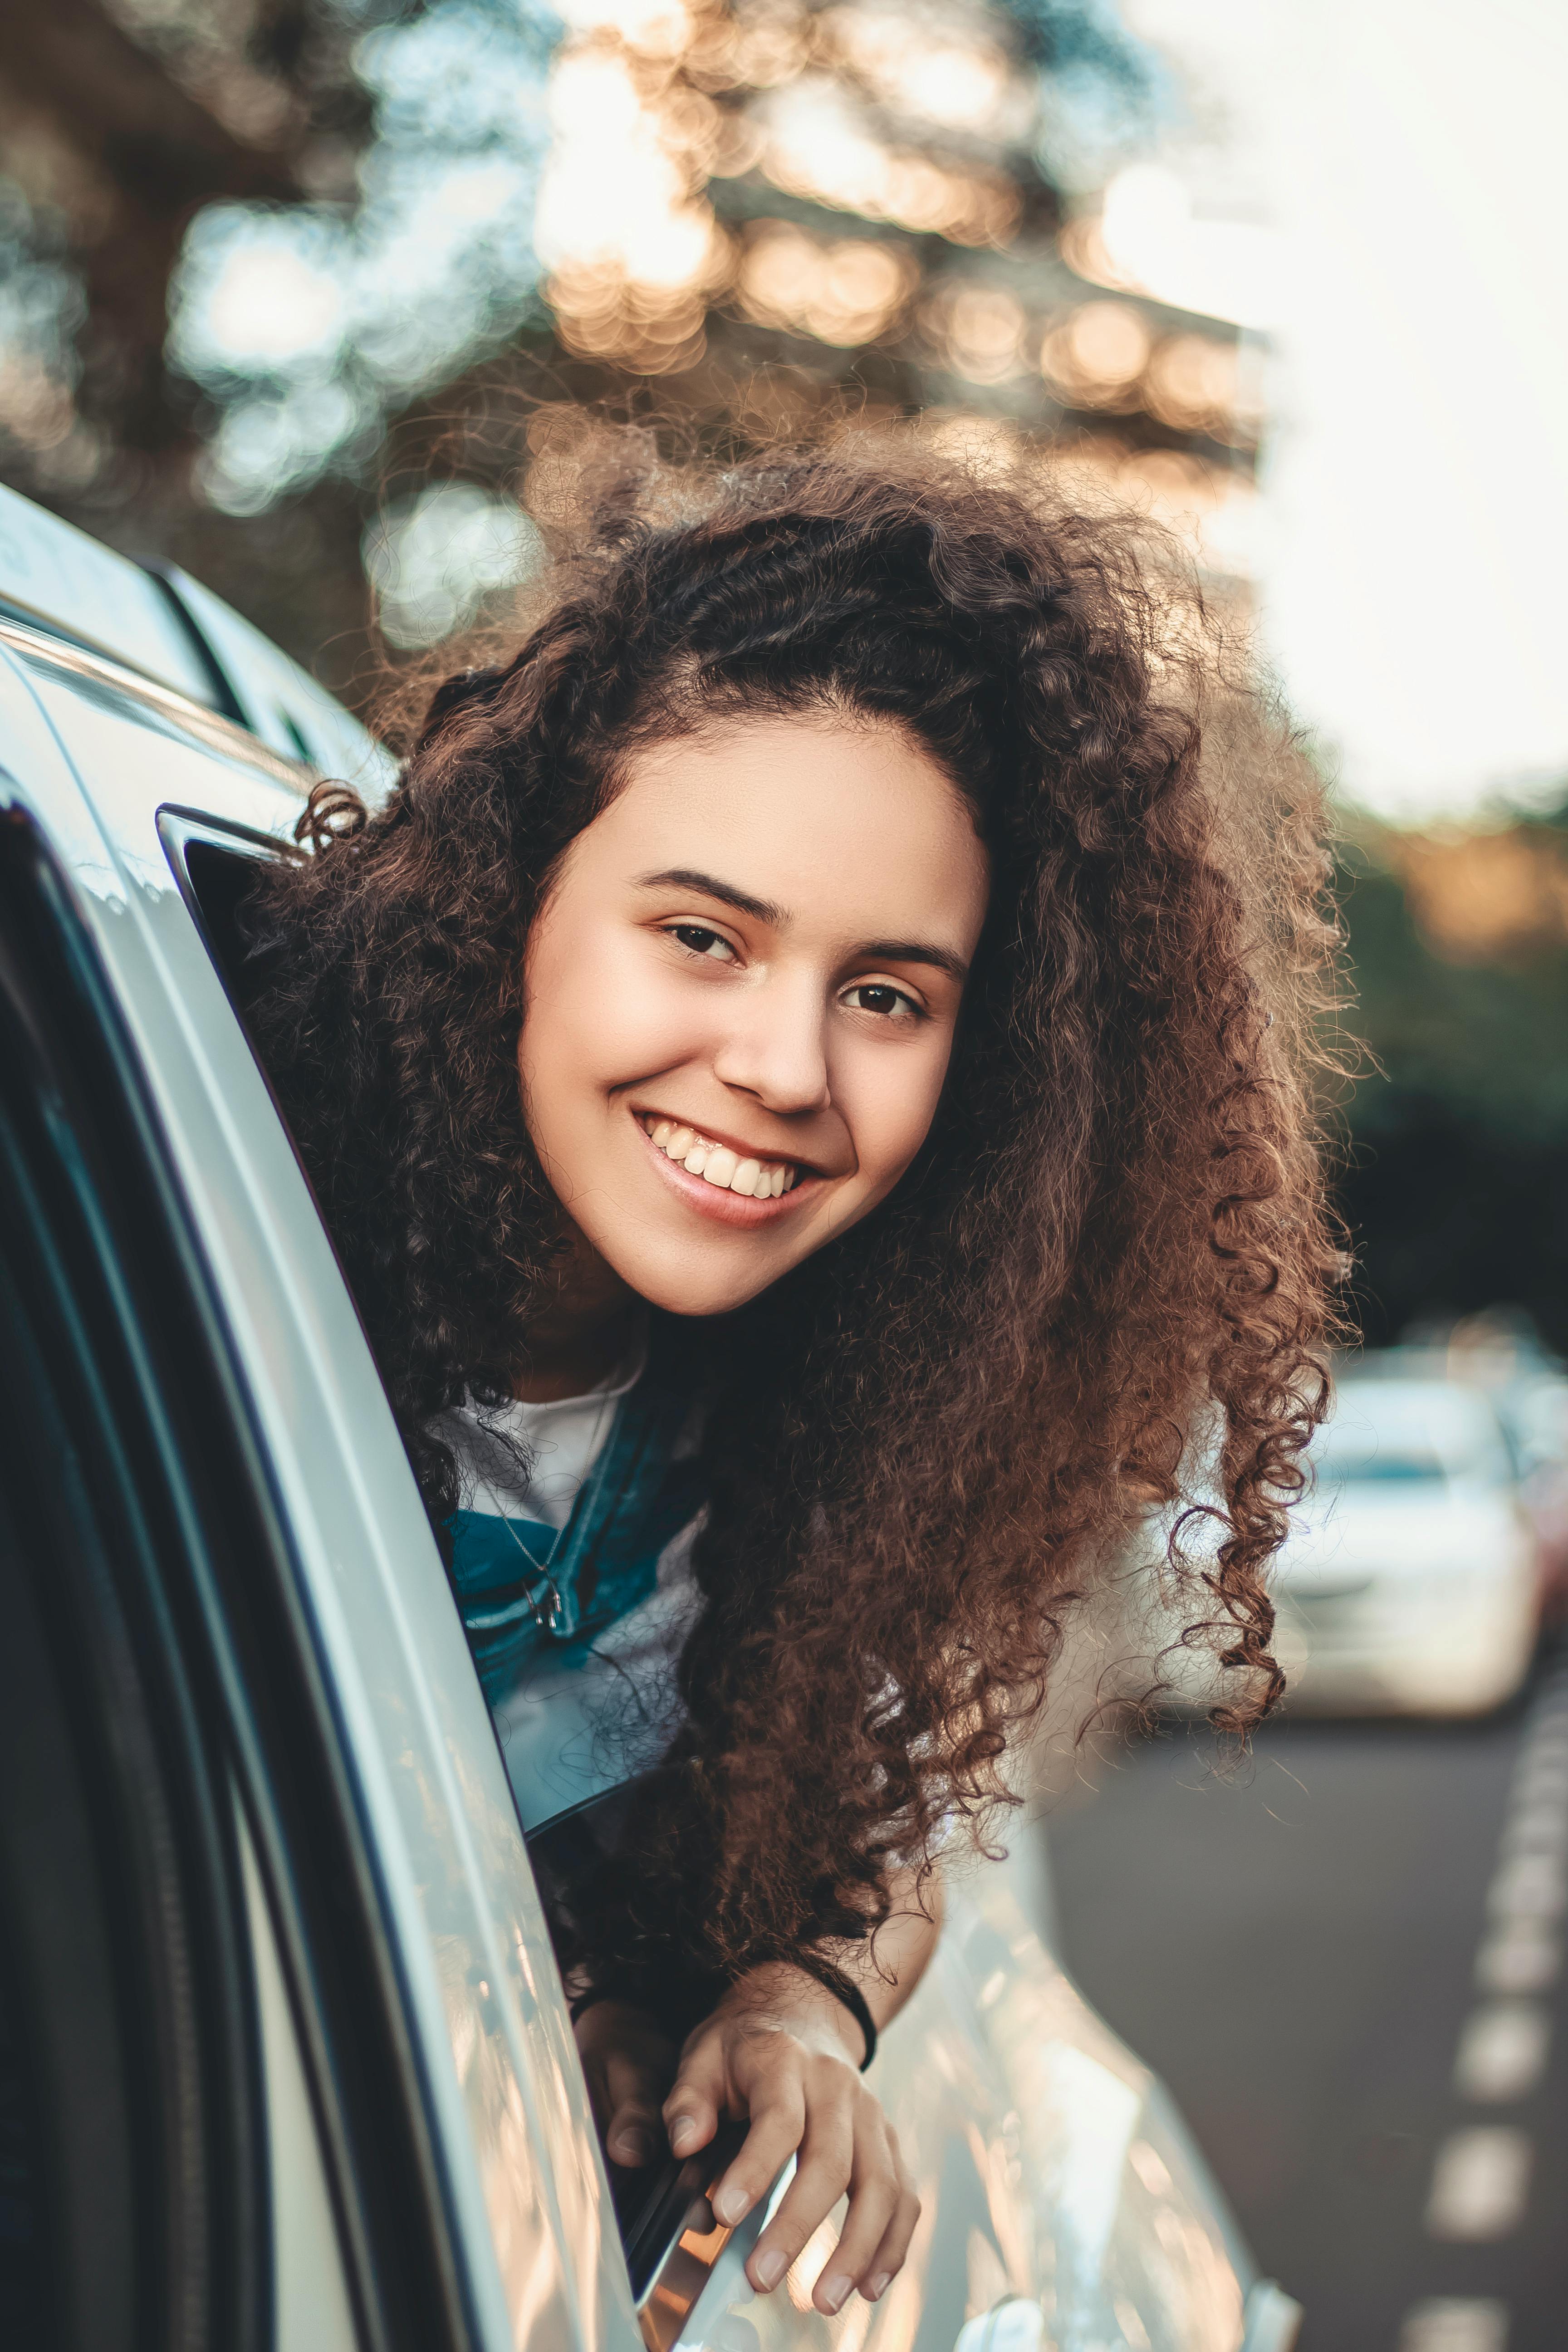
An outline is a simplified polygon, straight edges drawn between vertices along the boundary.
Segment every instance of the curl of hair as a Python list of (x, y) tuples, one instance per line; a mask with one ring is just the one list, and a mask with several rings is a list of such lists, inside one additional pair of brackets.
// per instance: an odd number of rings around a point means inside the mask
[(527, 936), (562, 852), (620, 788), (638, 748), (747, 714), (840, 711), (907, 730), (965, 796), (993, 860), (994, 896), (940, 1112), (915, 1165), (881, 1209), (706, 1336), (710, 1502), (694, 1554), (702, 1610), (679, 1667), (690, 1719), (597, 1937), (598, 1967), (657, 1972), (662, 1952), (723, 1970), (818, 1939), (875, 1931), (895, 1864), (923, 1857), (955, 1814), (983, 1826), (1005, 1794), (1005, 1752), (1040, 1708), (1070, 1603), (1142, 1528), (1193, 1503), (1194, 1448), (1220, 1539), (1186, 1585), (1191, 1609), (1222, 1632), (1237, 1692), (1215, 1719), (1244, 1732), (1279, 1691), (1265, 1577), (1324, 1396), (1320, 1351), (1338, 1257), (1325, 1217), (1307, 1071), (1334, 949), (1315, 785), (1280, 720), (1228, 670), (1221, 632), (1142, 520), (1076, 511), (1038, 473), (970, 472), (887, 449), (744, 467), (704, 484), (622, 486), (604, 535), (554, 568), (553, 598), (510, 663), (441, 688), (388, 803), (353, 832), (339, 803), (311, 830), (317, 854), (268, 872), (254, 909), (254, 1023), (354, 1290), (436, 1523), (456, 1505), (454, 1465), (426, 1424), (464, 1393), (509, 1394), (560, 1229), (519, 1105), (516, 1057)]

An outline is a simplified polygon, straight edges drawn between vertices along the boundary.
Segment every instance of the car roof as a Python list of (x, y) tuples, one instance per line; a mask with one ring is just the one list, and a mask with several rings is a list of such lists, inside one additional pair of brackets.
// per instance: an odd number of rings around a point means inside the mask
[(283, 761), (352, 782), (370, 798), (379, 798), (393, 776), (393, 762), (367, 730), (302, 668), (214, 594), (177, 568), (137, 564), (5, 487), (0, 486), (0, 622), (100, 660), (243, 730)]

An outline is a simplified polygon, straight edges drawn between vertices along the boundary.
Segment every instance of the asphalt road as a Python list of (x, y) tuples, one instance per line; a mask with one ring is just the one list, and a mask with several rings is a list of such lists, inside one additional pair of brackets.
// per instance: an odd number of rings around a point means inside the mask
[(1480, 1726), (1282, 1724), (1266, 1730), (1247, 1764), (1222, 1772), (1205, 1735), (1181, 1727), (1088, 1770), (1098, 1785), (1058, 1802), (1047, 1825), (1068, 1966), (1103, 2016), (1168, 2083), (1234, 2205), (1261, 2264), (1306, 2305), (1300, 2352), (1556, 2352), (1568, 2344), (1568, 1993), (1559, 1957), (1568, 1810), (1568, 1659), (1542, 1668), (1522, 1704)]

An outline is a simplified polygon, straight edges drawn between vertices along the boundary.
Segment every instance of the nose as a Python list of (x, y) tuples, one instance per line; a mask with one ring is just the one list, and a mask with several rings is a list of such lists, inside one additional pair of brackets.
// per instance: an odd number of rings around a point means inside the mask
[(819, 981), (806, 972), (758, 974), (750, 987), (735, 991), (727, 1008), (730, 1018), (712, 1061), (715, 1076), (727, 1087), (751, 1094), (766, 1108), (780, 1116), (824, 1109), (831, 1099), (825, 1035), (826, 1012)]

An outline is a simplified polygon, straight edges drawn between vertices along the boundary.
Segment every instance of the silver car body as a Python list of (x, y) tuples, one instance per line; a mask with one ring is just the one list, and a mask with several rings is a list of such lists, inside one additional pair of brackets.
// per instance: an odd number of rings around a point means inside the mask
[[(472, 2343), (489, 2352), (640, 2352), (650, 2321), (635, 2308), (560, 1983), (505, 1769), (414, 1482), (355, 1313), (293, 1150), (205, 939), (187, 870), (193, 844), (240, 853), (289, 835), (314, 772), (345, 775), (373, 798), (390, 776), (384, 754), (312, 681), (193, 583), (157, 581), (6, 493), (0, 497), (0, 695), (5, 807), (28, 813), (62, 873), (139, 1067), (298, 1562), (299, 1601), (343, 1746), (374, 1871), (379, 1927), (393, 1958)], [(1257, 2273), (1212, 2182), (1160, 2087), (1089, 2008), (1053, 1958), (1039, 1836), (1018, 1829), (1008, 1861), (956, 1871), (936, 1961), (884, 2041), (871, 2078), (897, 2126), (924, 2205), (910, 2262), (883, 2302), (826, 2319), (808, 2306), (825, 2235), (773, 2297), (752, 2296), (740, 2268), (756, 2225), (695, 2250), (710, 2274), (678, 2340), (730, 2352), (1242, 2352), (1289, 2344), (1296, 2306)], [(237, 1792), (271, 2149), (273, 2338), (281, 2352), (341, 2352), (359, 2341), (312, 2073), (308, 1987), (290, 1980), (276, 1889)]]

